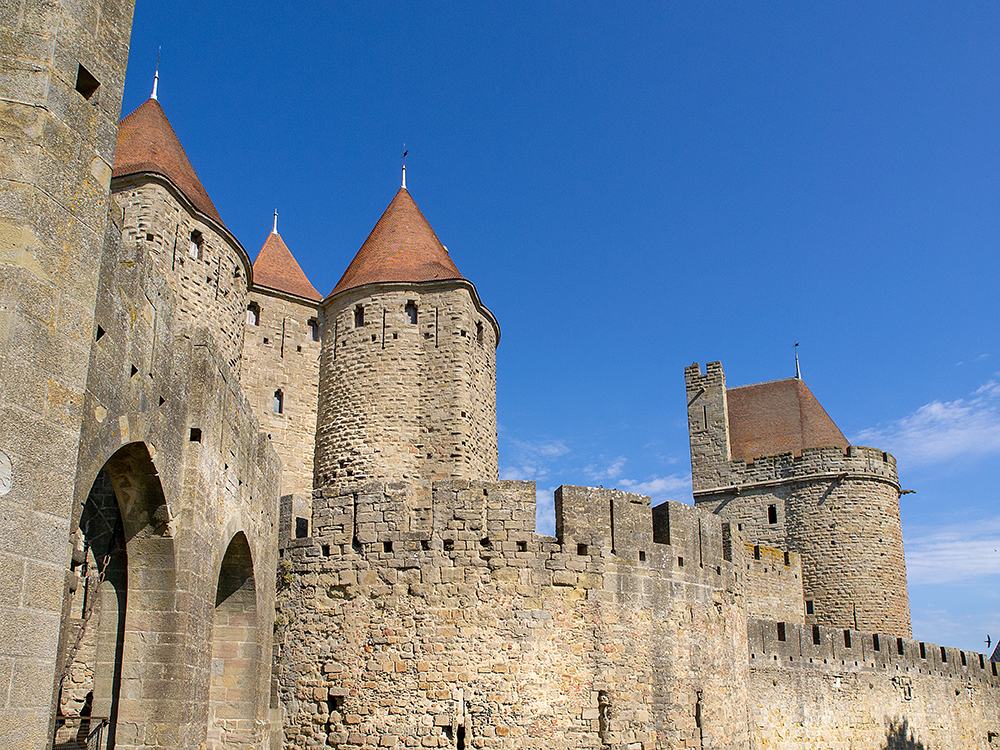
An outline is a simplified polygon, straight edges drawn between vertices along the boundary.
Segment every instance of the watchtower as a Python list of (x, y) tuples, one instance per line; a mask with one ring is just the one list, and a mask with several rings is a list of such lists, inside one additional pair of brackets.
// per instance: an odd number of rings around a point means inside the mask
[(431, 481), (448, 479), (495, 480), (498, 476), (495, 350), (501, 333), (493, 315), (482, 303), (473, 284), (461, 274), (406, 188), (404, 182), (330, 295), (323, 302), (324, 326), (321, 345), (320, 386), (315, 462), (316, 486), (407, 481), (429, 492)]
[(900, 490), (894, 457), (876, 449), (851, 445), (800, 377), (796, 377), (727, 389), (721, 363), (713, 362), (702, 373), (697, 362), (685, 369), (695, 504), (729, 520), (746, 540), (801, 554), (806, 623), (910, 636), (911, 628), (899, 509)]

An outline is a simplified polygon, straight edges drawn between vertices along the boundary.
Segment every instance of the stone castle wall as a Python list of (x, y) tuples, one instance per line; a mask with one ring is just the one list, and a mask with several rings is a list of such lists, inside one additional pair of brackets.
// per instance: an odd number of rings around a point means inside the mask
[(805, 622), (801, 557), (797, 554), (766, 546), (743, 543), (743, 562), (745, 569), (745, 593), (748, 618), (768, 619), (801, 624)]
[(983, 655), (887, 635), (771, 621), (750, 620), (748, 634), (750, 649), (750, 722), (755, 748), (774, 750), (800, 750), (841, 747), (859, 750), (882, 750), (886, 748), (930, 748), (945, 750), (986, 750), (1000, 746), (1000, 683), (996, 664)]
[[(159, 270), (170, 283), (178, 304), (179, 318), (210, 331), (230, 370), (239, 375), (241, 364), (250, 264), (246, 251), (223, 227), (196, 212), (180, 194), (167, 186), (167, 182), (143, 174), (116, 179), (112, 196), (123, 212), (123, 243), (145, 247), (159, 266)], [(200, 246), (192, 247), (192, 233), (200, 233)]]
[[(315, 468), (317, 487), (380, 481), (404, 481), (420, 487), (429, 497), (431, 481), (453, 479), (496, 479), (498, 472), (496, 421), (496, 375), (495, 352), (499, 336), (491, 315), (475, 300), (466, 283), (436, 282), (395, 288), (390, 285), (348, 291), (326, 301), (320, 369), (320, 396)], [(416, 308), (416, 323), (411, 322), (406, 309), (411, 302)]]
[(96, 8), (74, 2), (27, 0), (0, 5), (0, 192), (0, 349), (0, 484), (0, 672), (0, 747), (37, 750), (49, 746), (57, 698), (53, 695), (65, 573), (69, 564), (70, 502), (72, 496), (101, 254), (109, 222), (109, 194), (134, 6), (133, 0), (108, 0)]
[[(314, 479), (313, 464), (315, 446), (318, 393), (320, 344), (308, 322), (315, 321), (317, 333), (322, 325), (319, 304), (255, 287), (249, 294), (249, 304), (256, 304), (259, 310), (258, 325), (253, 325), (247, 317), (243, 346), (243, 366), (241, 372), (241, 384), (254, 412), (282, 460), (282, 494), (311, 494)], [(275, 392), (281, 390), (281, 413), (275, 412)]]
[(312, 537), (290, 540), (284, 551), (289, 587), (279, 594), (280, 693), (285, 712), (285, 747), (632, 748), (702, 747), (747, 748), (746, 699), (747, 670), (744, 608), (738, 569), (731, 562), (720, 519), (687, 506), (672, 503), (653, 518), (647, 498), (611, 490), (563, 487), (556, 494), (558, 538), (534, 534), (535, 490), (533, 482), (436, 482), (431, 502), (400, 484), (317, 491), (313, 501)]

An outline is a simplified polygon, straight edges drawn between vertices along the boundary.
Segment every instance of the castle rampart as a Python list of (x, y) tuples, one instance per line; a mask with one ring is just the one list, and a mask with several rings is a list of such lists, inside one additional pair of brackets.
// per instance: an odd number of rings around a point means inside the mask
[[(562, 486), (556, 494), (558, 537), (534, 534), (535, 487), (531, 482), (436, 482), (430, 503), (400, 484), (328, 488), (313, 495), (312, 538), (290, 540), (284, 553), (290, 575), (288, 590), (280, 594), (281, 695), (286, 711), (286, 746), (391, 747), (418, 742), (425, 747), (589, 748), (748, 747), (743, 690), (747, 678), (745, 650), (743, 604), (736, 568), (727, 558), (721, 520), (689, 506), (670, 504), (655, 521), (645, 497), (609, 490)], [(670, 544), (653, 540), (665, 533), (668, 518)]]
[(889, 747), (917, 747), (986, 750), (1000, 743), (1000, 718), (995, 711), (1000, 694), (997, 665), (981, 654), (905, 639), (897, 636), (765, 620), (750, 620), (748, 626), (750, 669), (750, 719), (756, 747), (783, 750), (845, 746), (867, 750)]

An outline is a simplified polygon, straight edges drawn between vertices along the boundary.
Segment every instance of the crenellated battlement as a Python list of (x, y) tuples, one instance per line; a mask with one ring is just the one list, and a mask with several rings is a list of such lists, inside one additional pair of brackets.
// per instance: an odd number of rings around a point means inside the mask
[(750, 487), (763, 487), (797, 481), (864, 479), (886, 482), (899, 488), (895, 456), (872, 447), (850, 446), (845, 449), (834, 447), (809, 448), (796, 455), (790, 452), (777, 455), (760, 457), (747, 461), (739, 460), (731, 461), (729, 479), (719, 486), (702, 488), (695, 491), (695, 496), (700, 497), (721, 493), (739, 492)]

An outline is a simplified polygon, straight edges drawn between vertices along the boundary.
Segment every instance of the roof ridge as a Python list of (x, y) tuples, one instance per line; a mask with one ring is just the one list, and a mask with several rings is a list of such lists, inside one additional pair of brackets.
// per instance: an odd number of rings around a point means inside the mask
[(737, 386), (726, 386), (726, 391), (775, 383), (789, 381), (796, 381), (803, 382), (801, 378), (797, 378), (791, 375), (790, 377), (773, 379), (756, 383), (745, 384)]

